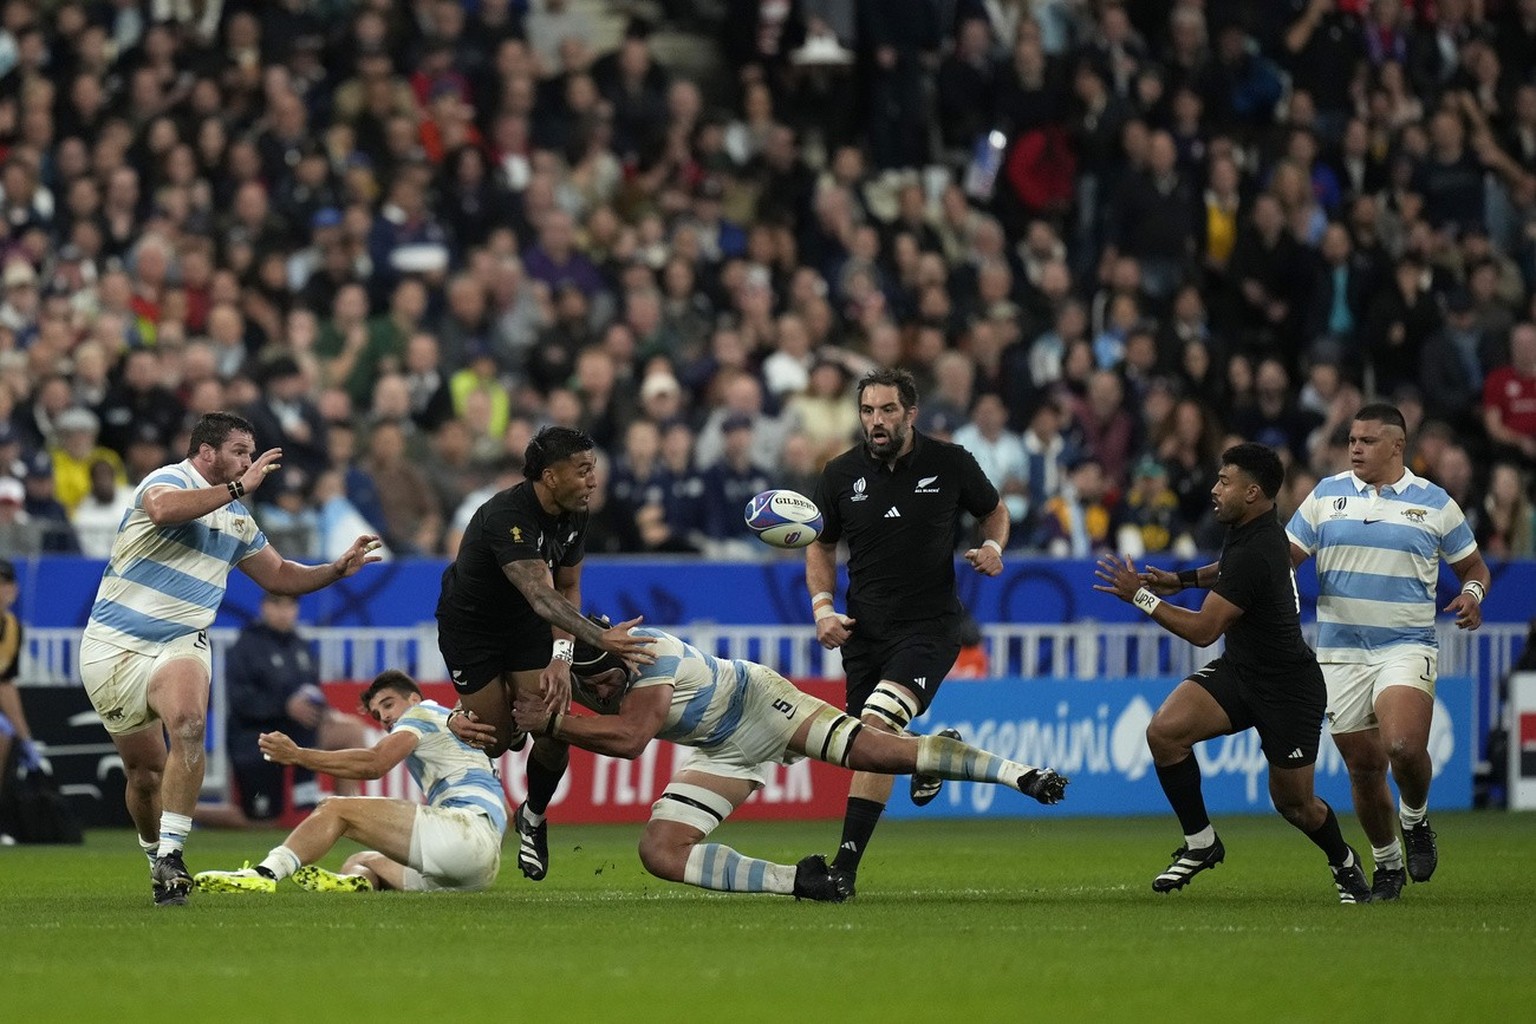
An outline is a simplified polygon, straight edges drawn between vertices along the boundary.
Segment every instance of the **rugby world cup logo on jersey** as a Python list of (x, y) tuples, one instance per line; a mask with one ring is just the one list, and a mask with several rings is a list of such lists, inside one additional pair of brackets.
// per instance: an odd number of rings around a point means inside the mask
[(1345, 497), (1338, 497), (1332, 504), (1333, 511), (1330, 515), (1330, 519), (1336, 519), (1343, 518), (1346, 514), (1348, 499)]
[(934, 485), (938, 479), (937, 475), (920, 478), (917, 482), (913, 493), (920, 494), (940, 493), (940, 488)]
[(868, 497), (866, 493), (867, 486), (866, 479), (862, 476), (855, 481), (853, 488), (853, 494), (850, 500), (854, 502), (865, 501)]

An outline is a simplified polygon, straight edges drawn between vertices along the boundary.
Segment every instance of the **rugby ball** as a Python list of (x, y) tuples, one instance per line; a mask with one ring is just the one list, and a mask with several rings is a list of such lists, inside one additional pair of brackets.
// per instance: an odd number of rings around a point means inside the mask
[(765, 544), (782, 549), (803, 548), (817, 539), (824, 525), (823, 518), (815, 503), (797, 492), (783, 489), (775, 489), (759, 493), (747, 503), (744, 514), (746, 524)]

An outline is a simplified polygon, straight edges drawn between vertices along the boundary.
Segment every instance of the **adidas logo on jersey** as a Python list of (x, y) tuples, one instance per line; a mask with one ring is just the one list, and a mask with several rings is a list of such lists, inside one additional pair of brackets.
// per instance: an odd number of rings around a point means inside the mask
[(895, 506), (893, 506), (885, 513), (884, 518), (900, 518), (901, 514)]
[(1296, 748), (1288, 755), (1288, 759), (1300, 759), (1304, 756), (1302, 751), (1300, 748)]

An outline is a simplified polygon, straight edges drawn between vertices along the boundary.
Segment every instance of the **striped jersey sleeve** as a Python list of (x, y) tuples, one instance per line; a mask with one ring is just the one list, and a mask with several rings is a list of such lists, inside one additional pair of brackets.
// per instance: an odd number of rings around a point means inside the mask
[(153, 471), (140, 484), (117, 532), (85, 631), (87, 637), (143, 653), (152, 653), (166, 642), (209, 627), (226, 592), (228, 575), (233, 567), (268, 545), (248, 507), (237, 500), (194, 520), (163, 527), (154, 525), (143, 507), (146, 493), (158, 487), (186, 489), (208, 486), (187, 461)]
[(1408, 472), (1397, 485), (1378, 490), (1363, 486), (1351, 472), (1345, 472), (1320, 482), (1291, 518), (1286, 531), (1294, 544), (1314, 555), (1319, 582), (1317, 655), (1323, 662), (1367, 662), (1404, 648), (1435, 650), (1436, 591), (1441, 560), (1460, 561), (1477, 549), (1462, 510), (1441, 487)]
[(662, 630), (640, 627), (630, 631), (635, 635), (653, 636), (658, 640), (650, 649), (657, 659), (654, 665), (642, 666), (634, 687), (670, 684), (674, 687), (670, 708), (658, 738), (688, 746), (708, 748), (721, 744), (739, 728), (745, 707), (748, 675), (745, 664), (737, 660), (716, 658)]
[(505, 832), (508, 816), (503, 790), (487, 756), (455, 737), (447, 726), (448, 710), (434, 701), (424, 700), (403, 714), (390, 731), (410, 731), (419, 738), (415, 750), (406, 758), (407, 770), (425, 795), (428, 805), (447, 808), (465, 808), (486, 816), (501, 834)]

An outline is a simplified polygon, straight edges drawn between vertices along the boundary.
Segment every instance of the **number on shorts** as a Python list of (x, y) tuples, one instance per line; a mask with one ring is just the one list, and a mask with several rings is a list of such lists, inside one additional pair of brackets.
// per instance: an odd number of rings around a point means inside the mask
[(193, 645), (200, 650), (207, 650), (209, 646), (206, 631), (199, 631)]
[(785, 715), (786, 719), (793, 719), (795, 712), (794, 703), (782, 698), (774, 701), (771, 706), (774, 709)]

